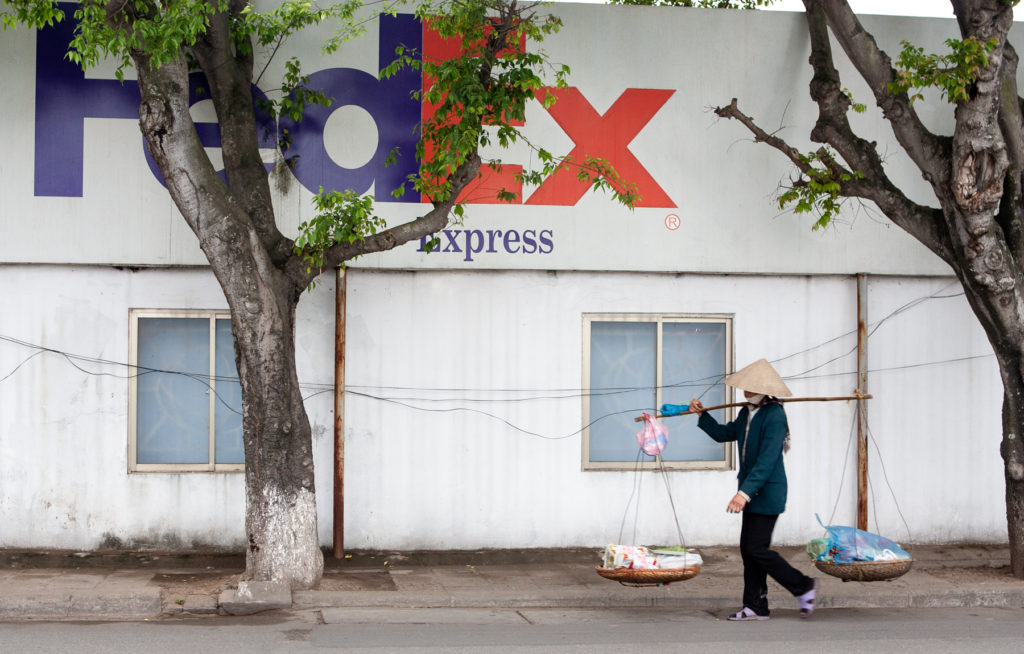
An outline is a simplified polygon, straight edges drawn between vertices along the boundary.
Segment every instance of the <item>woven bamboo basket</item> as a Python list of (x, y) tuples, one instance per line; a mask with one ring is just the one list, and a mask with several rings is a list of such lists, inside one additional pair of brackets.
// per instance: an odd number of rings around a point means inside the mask
[(698, 575), (701, 570), (701, 566), (696, 566), (677, 569), (662, 569), (642, 570), (622, 568), (608, 568), (596, 566), (597, 573), (603, 577), (617, 581), (625, 585), (638, 586), (666, 585), (674, 582), (688, 580)]
[(912, 559), (889, 561), (868, 561), (839, 564), (822, 561), (815, 561), (814, 564), (817, 569), (826, 574), (839, 578), (843, 581), (860, 581), (865, 582), (890, 580), (901, 576), (910, 570), (913, 563)]

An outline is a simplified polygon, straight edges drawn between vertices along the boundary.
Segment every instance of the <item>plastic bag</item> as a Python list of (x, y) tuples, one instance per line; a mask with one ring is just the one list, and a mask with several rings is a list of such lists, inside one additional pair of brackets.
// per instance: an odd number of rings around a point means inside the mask
[(821, 560), (831, 560), (826, 558), (829, 550), (829, 539), (818, 538), (810, 541), (806, 548), (807, 553), (812, 559)]
[(641, 570), (648, 569), (661, 569), (670, 570), (702, 566), (703, 562), (699, 554), (693, 551), (674, 551), (653, 549), (643, 546), (621, 545), (612, 543), (606, 546), (602, 554), (602, 567), (609, 568), (621, 568)]
[(690, 550), (684, 551), (652, 549), (650, 551), (658, 557), (657, 562), (658, 569), (668, 570), (695, 567), (701, 567), (703, 564), (702, 558), (697, 552)]
[[(824, 525), (816, 513), (816, 518), (828, 534), (828, 538), (811, 541), (808, 546), (808, 553), (818, 560), (842, 564), (860, 561), (887, 561), (913, 558), (893, 541), (885, 537), (848, 526)], [(827, 540), (823, 545), (819, 540)]]
[(640, 546), (609, 544), (605, 549), (603, 555), (603, 567), (607, 568), (648, 569), (657, 569), (657, 559), (646, 547)]
[(665, 448), (667, 444), (668, 429), (649, 414), (643, 413), (644, 425), (643, 429), (636, 434), (637, 442), (644, 453), (650, 456), (655, 456), (661, 453)]
[(666, 403), (661, 405), (660, 412), (662, 416), (675, 416), (680, 415), (689, 411), (689, 405), (684, 404), (680, 405)]

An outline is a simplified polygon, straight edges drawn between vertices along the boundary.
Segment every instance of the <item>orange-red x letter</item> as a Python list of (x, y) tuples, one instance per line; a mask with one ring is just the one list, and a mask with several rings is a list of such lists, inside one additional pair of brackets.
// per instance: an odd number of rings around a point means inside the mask
[[(639, 207), (676, 207), (674, 203), (628, 148), (629, 144), (673, 94), (674, 90), (652, 89), (626, 89), (604, 115), (600, 115), (575, 87), (545, 89), (556, 96), (557, 101), (546, 110), (573, 141), (575, 146), (568, 156), (574, 165), (560, 169), (550, 176), (532, 193), (525, 204), (538, 205), (573, 205), (583, 196), (590, 186), (587, 182), (578, 180), (575, 166), (582, 165), (587, 158), (599, 158), (610, 164), (623, 181), (634, 186), (639, 199), (635, 205)], [(621, 192), (626, 190), (621, 184), (613, 183), (614, 187)]]

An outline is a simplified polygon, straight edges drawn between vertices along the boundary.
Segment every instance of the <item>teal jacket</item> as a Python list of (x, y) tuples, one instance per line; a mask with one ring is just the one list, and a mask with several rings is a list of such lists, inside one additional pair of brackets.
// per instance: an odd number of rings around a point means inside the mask
[(744, 434), (749, 412), (747, 407), (741, 409), (737, 418), (726, 425), (721, 425), (707, 411), (700, 416), (698, 426), (717, 442), (738, 441), (737, 453), (740, 458), (738, 475), (739, 489), (751, 498), (745, 509), (758, 514), (777, 515), (784, 512), (787, 496), (787, 482), (783, 458), (783, 446), (787, 431), (787, 419), (781, 403), (770, 403), (758, 409), (754, 416), (744, 444)]

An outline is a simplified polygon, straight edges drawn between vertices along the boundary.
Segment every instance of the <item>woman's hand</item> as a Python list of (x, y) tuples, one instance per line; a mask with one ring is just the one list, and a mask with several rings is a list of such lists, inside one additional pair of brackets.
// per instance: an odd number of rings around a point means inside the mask
[(742, 493), (737, 493), (730, 501), (727, 507), (727, 513), (740, 513), (746, 505), (747, 501), (746, 497)]
[(703, 414), (705, 410), (702, 404), (699, 399), (693, 398), (690, 402), (689, 406), (689, 410), (695, 412), (699, 414)]

